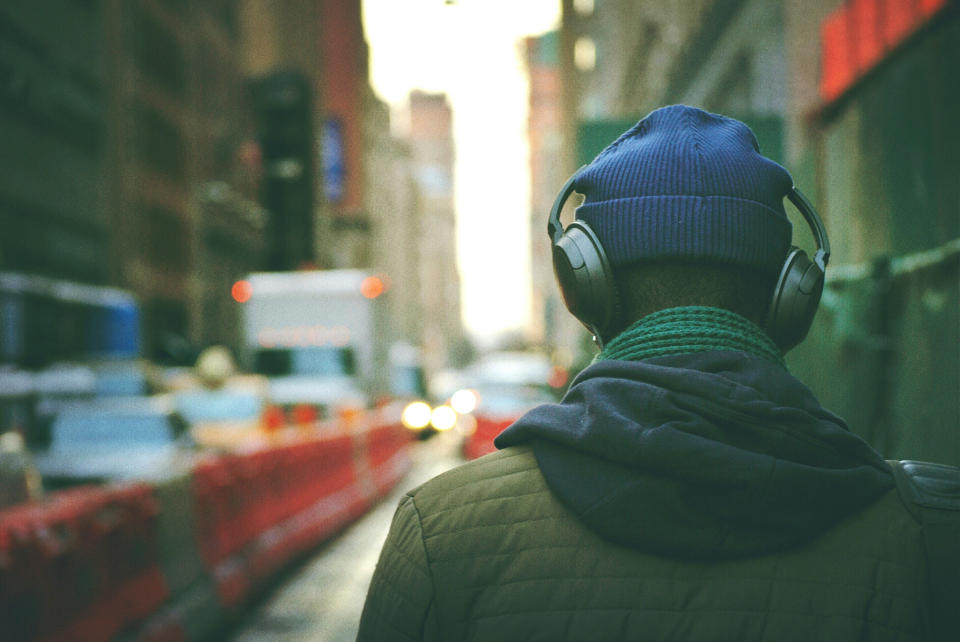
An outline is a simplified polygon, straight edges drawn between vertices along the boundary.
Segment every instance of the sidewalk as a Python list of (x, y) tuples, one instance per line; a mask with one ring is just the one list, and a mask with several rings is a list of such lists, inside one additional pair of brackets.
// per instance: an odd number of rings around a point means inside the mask
[(254, 609), (229, 638), (236, 642), (256, 642), (268, 640), (327, 642), (352, 642), (355, 638), (366, 592), (398, 501), (407, 490), (462, 462), (455, 435), (440, 434), (429, 440), (415, 445), (413, 468), (395, 490), (368, 514), (351, 526), (336, 539), (329, 543)]

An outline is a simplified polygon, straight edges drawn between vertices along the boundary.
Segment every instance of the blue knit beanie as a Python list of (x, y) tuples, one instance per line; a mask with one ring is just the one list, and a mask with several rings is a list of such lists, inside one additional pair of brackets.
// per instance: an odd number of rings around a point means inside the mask
[(612, 265), (659, 259), (682, 259), (736, 264), (778, 274), (791, 244), (791, 226), (783, 206), (783, 199), (792, 186), (792, 177), (783, 167), (760, 154), (755, 134), (742, 122), (681, 104), (654, 110), (605, 149), (579, 173), (574, 188), (586, 198), (575, 214), (595, 231)]

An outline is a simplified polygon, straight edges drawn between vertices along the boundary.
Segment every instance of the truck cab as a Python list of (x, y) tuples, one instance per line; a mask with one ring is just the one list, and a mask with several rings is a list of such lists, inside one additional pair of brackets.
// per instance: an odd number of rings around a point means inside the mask
[(343, 413), (367, 408), (389, 388), (387, 370), (389, 338), (384, 297), (385, 288), (380, 278), (360, 270), (313, 270), (309, 271), (258, 273), (248, 275), (245, 281), (246, 301), (242, 304), (245, 362), (248, 370), (268, 377), (270, 401), (290, 414), (296, 408), (311, 407), (318, 420), (336, 418)]

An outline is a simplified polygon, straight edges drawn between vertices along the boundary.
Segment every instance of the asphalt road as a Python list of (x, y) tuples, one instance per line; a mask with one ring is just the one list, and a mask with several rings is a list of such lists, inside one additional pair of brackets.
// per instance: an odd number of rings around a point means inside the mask
[(412, 469), (392, 493), (365, 516), (323, 547), (301, 567), (284, 577), (282, 582), (254, 607), (227, 639), (237, 642), (257, 642), (268, 640), (327, 642), (353, 642), (355, 638), (366, 592), (398, 501), (407, 490), (462, 462), (459, 454), (457, 436), (450, 434), (440, 434), (425, 442), (417, 443), (414, 448)]

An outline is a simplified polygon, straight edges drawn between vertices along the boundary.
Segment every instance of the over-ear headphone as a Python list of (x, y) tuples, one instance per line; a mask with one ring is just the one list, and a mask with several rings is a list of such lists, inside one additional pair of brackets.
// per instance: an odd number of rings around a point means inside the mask
[(619, 316), (619, 305), (616, 284), (608, 258), (597, 236), (586, 222), (579, 220), (572, 222), (565, 230), (560, 221), (560, 214), (566, 201), (573, 192), (579, 169), (563, 186), (552, 207), (548, 219), (548, 233), (551, 239), (554, 272), (566, 307), (593, 335), (594, 340), (601, 349), (609, 331)]
[(787, 198), (791, 201), (804, 218), (813, 233), (817, 249), (812, 261), (805, 251), (795, 246), (790, 248), (775, 287), (765, 326), (766, 331), (784, 353), (798, 344), (807, 336), (823, 291), (826, 267), (830, 254), (830, 245), (824, 225), (814, 207), (794, 185), (787, 194)]
[[(574, 186), (579, 174), (579, 169), (563, 186), (550, 211), (547, 228), (551, 240), (554, 271), (566, 308), (594, 334), (594, 339), (601, 348), (619, 320), (620, 312), (616, 283), (609, 260), (596, 234), (585, 221), (576, 220), (564, 229), (560, 220), (560, 214), (566, 201), (575, 190)], [(782, 351), (786, 352), (804, 339), (812, 323), (823, 290), (825, 273), (830, 254), (830, 246), (825, 228), (814, 207), (795, 186), (785, 195), (800, 212), (811, 229), (818, 248), (812, 261), (804, 250), (793, 245), (788, 252), (776, 284), (764, 328)]]

